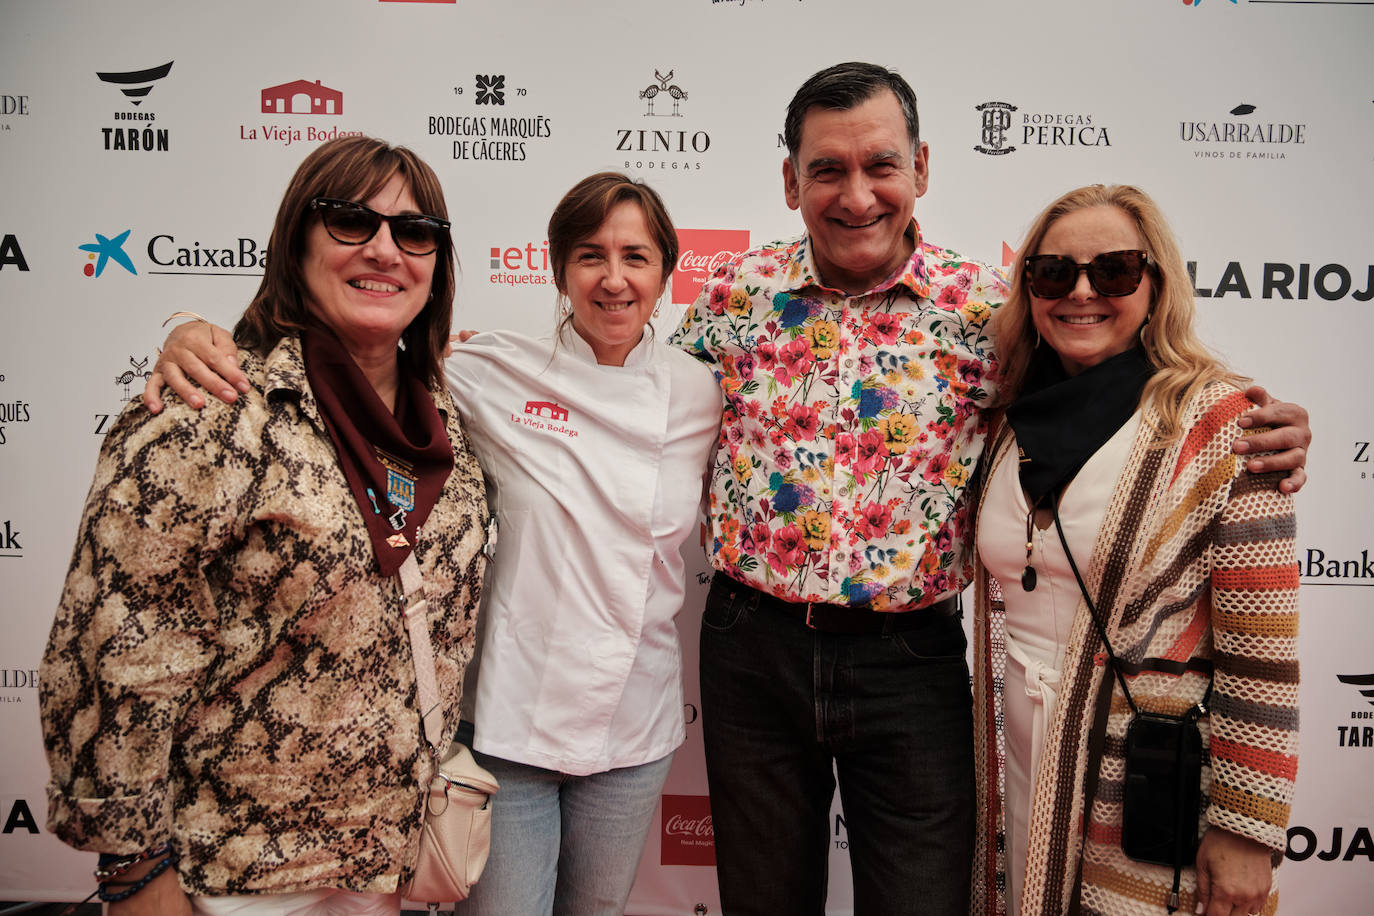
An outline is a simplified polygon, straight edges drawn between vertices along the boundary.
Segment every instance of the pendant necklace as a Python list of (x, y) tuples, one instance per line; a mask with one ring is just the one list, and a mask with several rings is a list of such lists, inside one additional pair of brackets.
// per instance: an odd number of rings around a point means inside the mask
[(1021, 577), (1022, 590), (1028, 592), (1035, 590), (1037, 582), (1037, 574), (1032, 564), (1033, 539), (1033, 520), (1036, 506), (1032, 504), (1027, 514), (1026, 525), (1026, 562)]

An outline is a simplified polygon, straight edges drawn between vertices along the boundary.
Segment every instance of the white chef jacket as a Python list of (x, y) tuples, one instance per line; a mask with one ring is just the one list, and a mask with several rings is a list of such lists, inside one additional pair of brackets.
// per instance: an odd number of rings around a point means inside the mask
[(590, 346), (569, 328), (558, 345), (506, 331), (479, 334), (455, 348), (445, 372), (465, 427), (487, 477), (491, 507), (498, 521), (497, 546), (483, 607), (475, 704), (476, 749), (490, 755), (577, 776), (658, 760), (684, 740), (680, 641), (674, 619), (685, 597), (680, 546), (696, 533), (706, 469), (719, 435), (722, 397), (710, 369), (647, 333), (621, 367), (598, 365)]

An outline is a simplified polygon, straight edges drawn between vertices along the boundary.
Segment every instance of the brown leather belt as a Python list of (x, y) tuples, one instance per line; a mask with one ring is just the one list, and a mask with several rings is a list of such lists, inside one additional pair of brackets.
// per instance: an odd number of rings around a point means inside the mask
[[(819, 632), (856, 635), (904, 632), (928, 625), (938, 619), (959, 616), (959, 596), (952, 596), (934, 604), (910, 610), (893, 612), (874, 610), (865, 605), (852, 606), (809, 602), (791, 602), (777, 598), (748, 586), (742, 586), (750, 589), (757, 595), (759, 605), (797, 620), (809, 628)], [(729, 580), (737, 587), (741, 586), (737, 581)]]

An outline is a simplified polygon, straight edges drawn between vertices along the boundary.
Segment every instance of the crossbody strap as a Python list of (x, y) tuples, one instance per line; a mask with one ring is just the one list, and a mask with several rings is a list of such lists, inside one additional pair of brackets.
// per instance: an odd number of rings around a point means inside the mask
[[(1140, 712), (1131, 695), (1124, 676), (1122, 664), (1112, 649), (1104, 624), (1099, 617), (1094, 604), (1072, 554), (1063, 531), (1058, 510), (1057, 499), (1052, 499), (1051, 504), (1055, 526), (1067, 559), (1100, 637), (1109, 657), (1112, 668), (1122, 689), (1126, 700), (1133, 714)], [(1195, 718), (1206, 714), (1214, 682), (1209, 676), (1208, 684), (1203, 698), (1188, 712), (1187, 717)]]
[(1067, 559), (1100, 637), (1109, 657), (1112, 668), (1123, 691), (1126, 700), (1133, 714), (1138, 713), (1138, 709), (1131, 695), (1122, 671), (1122, 667), (1111, 646), (1104, 624), (1100, 619), (1070, 549), (1063, 531), (1058, 510), (1058, 500), (1052, 493), (1051, 505), (1055, 526)]
[(411, 645), (413, 662), (415, 669), (418, 698), (425, 738), (436, 756), (444, 727), (443, 712), (439, 698), (432, 646), (427, 618), (427, 603), (424, 596), (422, 576), (413, 549), (401, 565), (399, 573), (406, 603), (404, 618)]

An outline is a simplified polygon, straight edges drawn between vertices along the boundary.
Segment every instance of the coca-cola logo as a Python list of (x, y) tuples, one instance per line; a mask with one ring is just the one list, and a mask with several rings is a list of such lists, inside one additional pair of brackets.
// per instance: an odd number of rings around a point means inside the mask
[(713, 837), (712, 819), (709, 814), (703, 817), (689, 817), (679, 814), (666, 818), (663, 829), (665, 836), (684, 837)]
[(719, 251), (712, 255), (686, 250), (680, 256), (677, 269), (684, 272), (703, 273), (708, 277), (719, 267), (728, 261), (737, 252), (725, 251)]
[(661, 865), (712, 866), (716, 864), (712, 821), (708, 795), (668, 795), (662, 795)]
[(688, 305), (695, 301), (705, 281), (718, 269), (736, 255), (747, 250), (749, 246), (749, 234), (747, 230), (718, 230), (678, 229), (680, 255), (673, 274), (672, 289), (672, 301), (676, 304)]

